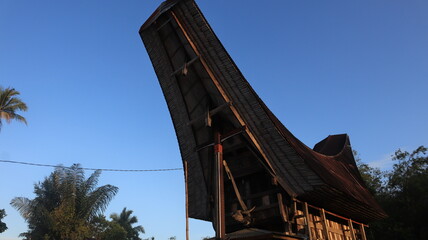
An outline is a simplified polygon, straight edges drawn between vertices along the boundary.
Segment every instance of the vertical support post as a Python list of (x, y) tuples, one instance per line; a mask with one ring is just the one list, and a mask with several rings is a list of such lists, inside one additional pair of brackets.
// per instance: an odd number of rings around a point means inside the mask
[[(297, 203), (296, 199), (293, 198), (293, 203), (291, 212), (292, 218), (291, 216), (291, 221), (289, 223), (289, 230), (290, 234), (296, 234), (298, 229), (296, 217), (297, 215)], [(293, 231), (296, 230), (295, 232)]]
[(310, 225), (310, 221), (311, 222), (309, 213), (308, 206), (307, 202), (304, 202), (304, 206), (303, 207), (304, 213), (306, 224), (307, 225), (306, 228), (306, 232), (308, 236), (308, 240), (312, 240)]
[(347, 232), (346, 234), (347, 230), (345, 229), (345, 225), (344, 224), (340, 224), (341, 229), (343, 238), (344, 239), (346, 240), (347, 238)]
[(321, 216), (322, 220), (323, 230), (325, 237), (325, 238), (323, 239), (330, 240), (330, 238), (328, 228), (327, 220), (326, 218), (324, 209), (322, 207), (321, 212)]
[(315, 237), (314, 235), (315, 239), (319, 240), (317, 239), (322, 239), (322, 235), (321, 237), (319, 233), (318, 229), (319, 230), (317, 225), (318, 221), (315, 217), (315, 215), (312, 215), (312, 222), (313, 222)]
[(285, 208), (283, 202), (283, 198), (281, 193), (277, 193), (277, 198), (280, 212), (281, 216), (282, 219), (284, 223), (287, 223), (288, 221), (288, 216), (287, 216)]
[(349, 218), (348, 222), (351, 238), (352, 240), (356, 240), (355, 232), (353, 226), (352, 220), (350, 219)]
[(214, 150), (215, 154), (215, 172), (216, 176), (215, 178), (216, 184), (215, 182), (216, 190), (215, 202), (216, 212), (216, 239), (223, 240), (225, 239), (225, 214), (224, 191), (224, 179), (223, 174), (224, 176), (223, 165), (223, 152), (220, 133), (216, 130), (214, 134), (215, 140)]
[(188, 202), (188, 166), (187, 161), (184, 161), (185, 180), (185, 206), (186, 228), (186, 240), (189, 240), (189, 219)]
[(365, 231), (364, 226), (363, 224), (360, 224), (360, 228), (361, 236), (362, 240), (367, 240)]

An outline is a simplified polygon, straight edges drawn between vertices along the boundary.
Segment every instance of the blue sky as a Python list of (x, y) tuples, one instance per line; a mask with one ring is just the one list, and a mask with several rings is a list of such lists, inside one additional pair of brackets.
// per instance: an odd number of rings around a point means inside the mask
[[(279, 119), (300, 139), (310, 147), (330, 134), (349, 133), (353, 145), (364, 161), (385, 168), (391, 167), (390, 155), (399, 148), (411, 151), (420, 145), (428, 145), (428, 14), (428, 2), (423, 0), (406, 1), (390, 0), (368, 1), (299, 1), (295, 0), (257, 1), (197, 1), (212, 27), (250, 83)], [(138, 33), (139, 27), (162, 1), (52, 1), (0, 0), (0, 86), (17, 88), (30, 110), (23, 114), (28, 120), (28, 126), (19, 123), (5, 124), (0, 133), (0, 159), (69, 166), (75, 162), (91, 168), (148, 169), (181, 167), (181, 161), (174, 131), (165, 102), (150, 61)], [(113, 184), (121, 189), (105, 213), (120, 212), (123, 207), (133, 210), (146, 230), (144, 237), (155, 236), (158, 240), (174, 236), (184, 240), (184, 192), (183, 173), (179, 171), (158, 173), (121, 173), (103, 172), (100, 184)], [(8, 215), (4, 220), (10, 229), (0, 235), (1, 240), (16, 240), (18, 234), (26, 230), (26, 224), (9, 203), (13, 197), (24, 196), (32, 198), (33, 184), (47, 176), (54, 169), (0, 163), (0, 208), (5, 208)], [(210, 223), (191, 221), (191, 237), (196, 240), (213, 234)]]

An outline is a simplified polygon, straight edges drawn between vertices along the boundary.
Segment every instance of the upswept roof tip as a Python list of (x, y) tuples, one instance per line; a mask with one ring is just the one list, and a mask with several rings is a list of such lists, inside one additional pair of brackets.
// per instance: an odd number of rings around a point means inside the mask
[(175, 5), (182, 0), (168, 0), (161, 3), (161, 4), (152, 14), (145, 22), (141, 27), (139, 31), (140, 33), (147, 28), (160, 17), (163, 13), (167, 11)]

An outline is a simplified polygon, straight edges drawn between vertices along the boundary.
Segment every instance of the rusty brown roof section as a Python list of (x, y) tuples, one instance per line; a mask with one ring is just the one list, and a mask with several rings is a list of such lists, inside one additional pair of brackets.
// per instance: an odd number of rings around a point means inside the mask
[[(265, 109), (276, 126), (282, 135), (305, 161), (310, 168), (331, 188), (322, 187), (313, 191), (302, 194), (298, 198), (311, 202), (327, 209), (334, 209), (338, 212), (343, 212), (343, 209), (348, 209), (347, 217), (352, 217), (366, 222), (386, 218), (386, 214), (368, 190), (360, 174), (354, 158), (348, 134), (331, 135), (318, 143), (311, 149), (294, 136), (274, 115), (264, 104)], [(361, 215), (367, 215), (362, 218)]]
[(147, 28), (155, 22), (160, 16), (171, 8), (181, 0), (168, 0), (164, 2), (151, 14), (151, 15), (140, 28), (139, 32), (141, 32)]
[[(313, 150), (297, 139), (276, 117), (263, 102), (244, 77), (211, 28), (193, 0), (171, 0), (163, 3), (141, 27), (140, 33), (153, 64), (166, 100), (175, 128), (183, 161), (187, 161), (189, 165), (189, 217), (205, 220), (211, 220), (210, 189), (210, 171), (207, 166), (211, 152), (207, 149), (203, 153), (194, 151), (203, 142), (211, 137), (209, 132), (200, 127), (189, 126), (188, 121), (194, 121), (196, 116), (206, 113), (206, 106), (200, 103), (200, 99), (208, 99), (212, 102), (217, 103), (217, 107), (231, 101), (233, 110), (224, 113), (222, 119), (236, 128), (246, 127), (245, 136), (249, 143), (258, 150), (260, 155), (277, 178), (279, 183), (290, 196), (347, 217), (366, 223), (386, 216), (364, 185), (355, 163), (348, 135), (333, 135), (318, 143)], [(189, 78), (183, 81), (174, 74), (190, 61), (195, 61), (189, 71)], [(168, 30), (160, 29), (167, 25)]]

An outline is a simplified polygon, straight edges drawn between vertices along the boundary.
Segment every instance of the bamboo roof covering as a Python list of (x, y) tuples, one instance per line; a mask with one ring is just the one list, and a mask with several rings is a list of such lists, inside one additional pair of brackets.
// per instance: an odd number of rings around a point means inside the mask
[(290, 196), (347, 217), (363, 222), (367, 222), (383, 218), (387, 216), (366, 188), (356, 166), (348, 136), (344, 134), (329, 136), (311, 149), (296, 138), (275, 116), (262, 101), (244, 77), (213, 31), (196, 4), (193, 0), (171, 0), (163, 3), (149, 18), (141, 28), (139, 32), (149, 54), (167, 103), (175, 129), (183, 162), (188, 162), (189, 213), (190, 217), (205, 220), (212, 220), (212, 203), (211, 199), (213, 172), (211, 163), (213, 154), (210, 144), (213, 140), (212, 129), (207, 121), (212, 119), (213, 125), (217, 126), (226, 134), (241, 129), (240, 135), (234, 140), (225, 140), (225, 149), (241, 144), (246, 145), (260, 160), (263, 167), (273, 175), (280, 185)]

